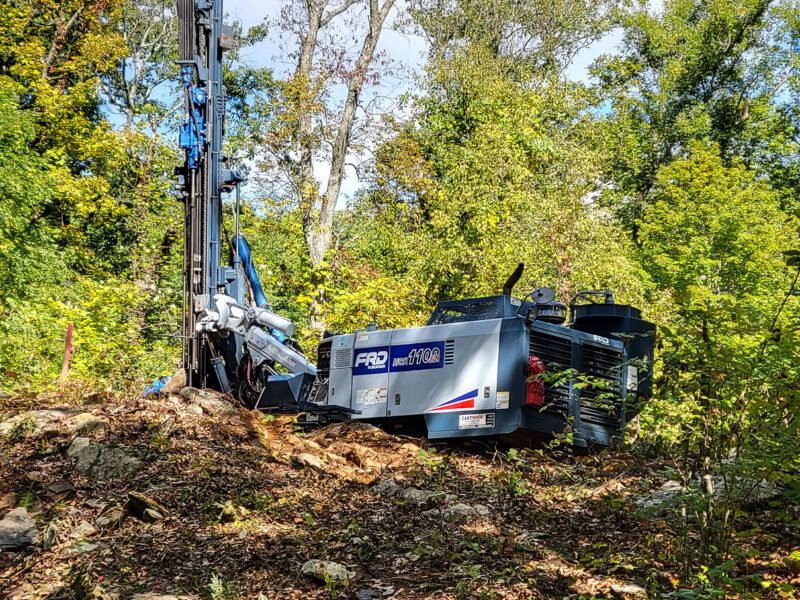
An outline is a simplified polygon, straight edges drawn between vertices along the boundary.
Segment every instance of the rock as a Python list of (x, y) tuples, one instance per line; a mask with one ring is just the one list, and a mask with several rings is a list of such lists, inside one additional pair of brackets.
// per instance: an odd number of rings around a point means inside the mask
[(118, 505), (113, 505), (102, 512), (98, 517), (96, 521), (97, 526), (102, 529), (112, 529), (118, 527), (121, 523), (124, 517), (124, 509)]
[(50, 521), (45, 527), (42, 533), (42, 540), (41, 545), (44, 550), (49, 550), (58, 540), (58, 529), (57, 525), (55, 521)]
[(11, 507), (15, 505), (17, 500), (16, 494), (12, 493), (8, 493), (0, 497), (0, 510), (3, 510), (7, 508)]
[(525, 530), (519, 534), (514, 537), (514, 542), (520, 544), (526, 544), (535, 542), (544, 538), (548, 537), (548, 534), (544, 532)]
[(232, 404), (214, 392), (190, 387), (184, 387), (180, 392), (181, 396), (193, 404), (200, 406), (202, 410), (211, 415), (217, 415), (227, 417), (238, 416), (239, 412)]
[(108, 422), (105, 420), (89, 413), (82, 413), (72, 417), (72, 432), (76, 435), (81, 435), (94, 432), (101, 432), (107, 430), (109, 426)]
[(633, 583), (622, 583), (620, 584), (612, 584), (611, 590), (618, 599), (625, 600), (647, 600), (648, 596), (645, 589)]
[[(110, 447), (100, 444), (89, 444), (81, 447), (72, 454), (77, 458), (76, 469), (83, 475), (100, 480), (107, 480), (127, 476), (132, 474), (139, 469), (141, 462), (137, 459), (127, 455), (121, 448)], [(76, 440), (86, 438), (76, 438)], [(69, 449), (72, 451), (73, 445)]]
[(61, 494), (67, 492), (74, 492), (75, 488), (72, 483), (62, 478), (59, 478), (47, 487), (48, 491), (54, 494)]
[(91, 444), (91, 439), (84, 437), (76, 437), (72, 442), (66, 451), (66, 455), (71, 458), (77, 456), (78, 452)]
[(682, 486), (680, 482), (676, 481), (668, 481), (648, 496), (638, 498), (633, 502), (639, 509), (648, 513), (658, 515), (663, 515), (671, 502), (682, 493)]
[(293, 456), (296, 462), (297, 462), (304, 466), (308, 466), (318, 470), (323, 470), (323, 464), (321, 460), (317, 457), (311, 454), (307, 453), (301, 453)]
[(455, 523), (467, 523), (472, 521), (484, 519), (489, 517), (490, 513), (489, 509), (485, 506), (481, 505), (476, 505), (472, 506), (460, 503), (448, 507), (440, 511), (441, 516), (444, 520)]
[(86, 538), (91, 536), (97, 533), (97, 529), (92, 525), (86, 521), (82, 521), (70, 532), (69, 537), (77, 540)]
[(102, 542), (90, 542), (85, 540), (81, 540), (66, 548), (65, 552), (69, 555), (87, 554), (101, 551), (109, 547), (108, 545)]
[(37, 543), (39, 536), (35, 524), (24, 507), (19, 507), (10, 511), (3, 520), (0, 521), (0, 549), (16, 550)]
[(373, 491), (379, 494), (393, 496), (397, 495), (401, 492), (401, 488), (394, 480), (388, 479), (380, 482), (373, 487)]
[(372, 587), (363, 589), (356, 592), (356, 600), (373, 600), (377, 598), (385, 597), (393, 595), (395, 592), (395, 587), (377, 584)]
[(62, 478), (59, 478), (47, 487), (49, 499), (54, 502), (58, 502), (68, 497), (74, 493), (76, 489), (72, 483)]
[(164, 385), (161, 391), (164, 394), (178, 394), (186, 385), (186, 373), (184, 369), (179, 369)]
[[(666, 482), (650, 494), (633, 499), (635, 506), (648, 515), (670, 519), (676, 517), (671, 509), (684, 493), (682, 485), (679, 481), (671, 480)], [(742, 501), (744, 505), (763, 502), (779, 495), (782, 490), (764, 480), (758, 481), (753, 479), (739, 478), (731, 476), (728, 482), (737, 488), (744, 490)], [(715, 500), (719, 500), (725, 497), (725, 479), (720, 475), (714, 475), (712, 479)], [(700, 485), (700, 480), (696, 479), (691, 482), (689, 491), (695, 492)]]
[(429, 505), (434, 503), (437, 501), (444, 501), (447, 495), (443, 492), (437, 492), (426, 490), (421, 490), (413, 487), (409, 487), (402, 491), (400, 498), (407, 502), (421, 506)]
[(41, 471), (30, 471), (25, 474), (25, 476), (29, 481), (37, 483), (43, 483), (46, 479), (46, 475)]
[(0, 424), (0, 435), (7, 437), (17, 437), (26, 433), (38, 434), (47, 433), (55, 433), (74, 412), (72, 409), (65, 407), (59, 407), (51, 409), (43, 409), (24, 412), (17, 415), (1, 423)]
[(302, 574), (323, 583), (331, 582), (348, 584), (355, 577), (356, 573), (347, 569), (344, 565), (331, 561), (313, 559), (304, 563), (301, 570)]
[(131, 491), (128, 495), (128, 501), (126, 505), (127, 511), (137, 518), (147, 523), (151, 523), (161, 519), (168, 515), (167, 509), (153, 499), (146, 495), (141, 493)]

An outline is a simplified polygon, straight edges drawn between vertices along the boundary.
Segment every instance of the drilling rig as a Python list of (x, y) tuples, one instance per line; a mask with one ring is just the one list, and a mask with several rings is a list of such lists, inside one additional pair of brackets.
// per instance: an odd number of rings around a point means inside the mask
[[(179, 0), (177, 6), (179, 26), (179, 67), (183, 101), (183, 116), (179, 132), (179, 144), (185, 155), (184, 164), (176, 170), (177, 186), (184, 204), (184, 240), (182, 338), (182, 361), (189, 385), (232, 393), (244, 400), (271, 386), (271, 393), (285, 402), (297, 401), (307, 394), (317, 370), (290, 340), (296, 328), (290, 321), (274, 313), (268, 304), (253, 264), (249, 246), (239, 230), (240, 187), (245, 179), (238, 170), (226, 167), (228, 161), (221, 150), (225, 130), (225, 98), (222, 82), (223, 53), (234, 48), (233, 28), (223, 23), (223, 4), (221, 0)], [(223, 195), (234, 196), (234, 234), (230, 240), (224, 234), (222, 216)], [(249, 305), (244, 301), (247, 290), (252, 300)], [(277, 365), (287, 372), (279, 374)]]
[[(512, 293), (524, 270), (521, 263), (496, 296), (441, 301), (425, 326), (391, 330), (370, 326), (357, 332), (326, 335), (317, 348), (317, 366), (308, 361), (293, 338), (295, 325), (272, 310), (258, 278), (249, 245), (238, 229), (241, 173), (229, 167), (222, 151), (225, 110), (222, 70), (222, 54), (233, 47), (233, 29), (223, 24), (223, 0), (178, 0), (180, 76), (184, 105), (178, 140), (186, 159), (176, 173), (184, 209), (183, 363), (189, 385), (233, 394), (247, 408), (269, 411), (305, 412), (310, 418), (354, 418), (393, 428), (409, 426), (432, 438), (499, 436), (520, 440), (530, 435), (572, 432), (575, 445), (612, 444), (622, 439), (626, 423), (652, 394), (652, 365), (655, 329), (635, 307), (616, 303), (611, 290), (580, 291), (565, 307), (550, 288), (537, 288), (519, 300)], [(233, 198), (234, 234), (228, 240), (222, 225), (222, 195)]]

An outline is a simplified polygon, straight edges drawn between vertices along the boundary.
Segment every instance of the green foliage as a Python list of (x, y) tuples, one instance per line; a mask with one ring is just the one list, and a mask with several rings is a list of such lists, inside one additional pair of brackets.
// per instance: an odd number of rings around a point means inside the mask
[(173, 369), (175, 346), (151, 335), (151, 323), (168, 319), (170, 332), (174, 332), (175, 302), (180, 284), (170, 268), (180, 212), (168, 192), (174, 157), (161, 143), (134, 133), (114, 133), (99, 113), (99, 76), (113, 67), (126, 50), (122, 39), (111, 26), (119, 16), (117, 4), (85, 2), (52, 3), (44, 1), (13, 5), (0, 16), (0, 64), (0, 159), (0, 329), (0, 388), (49, 387), (57, 381), (68, 322), (75, 325), (72, 378), (116, 387)]
[(679, 413), (659, 413), (668, 427), (671, 420), (680, 440), (696, 453), (694, 462), (683, 461), (687, 479), (694, 473), (704, 478), (700, 494), (686, 498), (690, 509), (704, 520), (698, 557), (704, 561), (724, 560), (732, 523), (725, 515), (746, 498), (758, 481), (797, 479), (798, 473), (795, 458), (800, 449), (796, 420), (791, 417), (800, 409), (800, 374), (796, 359), (800, 351), (800, 337), (790, 324), (800, 308), (797, 285), (797, 267), (788, 267), (781, 250), (798, 246), (798, 222), (780, 209), (778, 194), (741, 164), (725, 166), (716, 146), (704, 147), (696, 145), (687, 159), (678, 159), (659, 173), (646, 215), (639, 228), (642, 260), (658, 288), (669, 294), (674, 310), (662, 327), (662, 345), (660, 356), (660, 400), (680, 405)]
[(216, 573), (212, 573), (208, 587), (212, 600), (235, 600), (240, 597), (238, 586), (235, 582), (225, 580)]
[(554, 287), (565, 300), (581, 287), (614, 286), (623, 298), (634, 300), (642, 295), (642, 287), (629, 254), (629, 243), (591, 200), (602, 156), (586, 143), (591, 131), (585, 113), (589, 98), (581, 88), (565, 84), (536, 89), (509, 75), (502, 61), (480, 47), (471, 47), (430, 65), (426, 81), (426, 95), (419, 98), (420, 127), (403, 129), (379, 154), (376, 188), (356, 208), (377, 221), (382, 241), (385, 268), (424, 289), (428, 306), (442, 299), (495, 293), (519, 261), (528, 265), (520, 289), (546, 284)]

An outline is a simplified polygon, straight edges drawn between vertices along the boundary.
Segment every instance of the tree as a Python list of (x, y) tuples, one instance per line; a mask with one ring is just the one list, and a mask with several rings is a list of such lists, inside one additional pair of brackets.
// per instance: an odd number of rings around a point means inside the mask
[(620, 2), (616, 0), (566, 2), (562, 0), (498, 0), (490, 2), (483, 0), (411, 0), (411, 12), (415, 21), (429, 41), (432, 58), (445, 59), (464, 47), (482, 47), (496, 58), (505, 58), (504, 64), (510, 69), (524, 67), (529, 77), (533, 75), (540, 84), (552, 76), (562, 74), (580, 50), (588, 47), (608, 31), (614, 21), (613, 16)]
[(431, 61), (425, 81), (425, 94), (417, 99), (418, 121), (380, 149), (374, 188), (362, 203), (362, 210), (373, 214), (386, 233), (386, 254), (395, 258), (393, 268), (398, 275), (413, 273), (411, 279), (423, 290), (430, 305), (442, 299), (495, 293), (519, 261), (528, 264), (522, 286), (552, 285), (563, 299), (568, 300), (578, 288), (615, 286), (622, 297), (634, 298), (641, 293), (625, 237), (591, 200), (600, 176), (601, 153), (594, 152), (586, 140), (592, 136), (592, 119), (585, 111), (590, 99), (583, 88), (564, 83), (536, 89), (507, 71), (505, 59), (479, 44)]
[(17, 381), (47, 386), (54, 381), (67, 322), (75, 323), (73, 372), (87, 380), (119, 385), (170, 363), (170, 344), (147, 339), (144, 311), (151, 296), (141, 293), (149, 283), (142, 280), (141, 257), (151, 254), (138, 229), (154, 213), (169, 220), (169, 211), (152, 210), (168, 195), (169, 177), (151, 177), (152, 141), (144, 144), (139, 133), (116, 134), (102, 115), (98, 79), (115, 66), (126, 49), (113, 25), (121, 7), (112, 2), (37, 2), (4, 5), (0, 25), (0, 81), (4, 135), (1, 141), (4, 162), (0, 240), (4, 249), (2, 293), (0, 303), (3, 337), (0, 365), (21, 377)]
[(714, 1), (674, 0), (665, 4), (663, 12), (651, 15), (644, 3), (621, 18), (624, 35), (621, 54), (601, 58), (592, 70), (599, 80), (605, 111), (609, 114), (607, 136), (602, 143), (611, 148), (607, 174), (613, 184), (606, 188), (603, 198), (637, 237), (637, 220), (644, 215), (659, 169), (673, 160), (685, 157), (695, 140), (716, 142), (726, 160), (751, 153), (743, 143), (746, 130), (754, 119), (764, 115), (795, 76), (798, 33), (792, 15), (791, 4), (760, 0)]
[[(737, 160), (727, 167), (717, 145), (693, 145), (686, 156), (661, 169), (655, 181), (648, 210), (639, 225), (641, 261), (658, 290), (668, 295), (670, 309), (660, 326), (663, 347), (660, 353), (659, 400), (679, 407), (672, 417), (657, 412), (667, 423), (676, 418), (684, 434), (676, 450), (685, 485), (697, 492), (684, 498), (690, 513), (697, 512), (697, 524), (686, 523), (685, 578), (699, 565), (713, 566), (725, 561), (736, 520), (733, 513), (755, 484), (765, 479), (797, 480), (796, 455), (800, 451), (797, 414), (800, 409), (800, 371), (797, 366), (800, 343), (795, 316), (800, 309), (799, 264), (787, 264), (785, 251), (799, 247), (798, 220), (781, 212), (778, 194)], [(696, 527), (702, 544), (695, 549), (688, 542), (689, 529)]]
[(171, 98), (166, 101), (155, 98), (153, 93), (163, 84), (169, 81), (178, 82), (177, 53), (178, 28), (174, 2), (162, 0), (146, 0), (123, 5), (114, 25), (122, 38), (128, 51), (126, 56), (120, 58), (117, 68), (108, 70), (100, 80), (107, 102), (125, 117), (124, 128), (131, 128), (137, 119), (144, 119), (154, 136), (163, 122), (182, 104)]
[[(324, 326), (323, 306), (326, 300), (326, 256), (332, 247), (334, 215), (344, 177), (347, 158), (353, 147), (353, 133), (365, 86), (378, 75), (375, 69), (376, 47), (395, 0), (343, 0), (339, 2), (328, 0), (297, 0), (285, 5), (283, 20), (299, 39), (293, 74), (283, 84), (278, 108), (274, 111), (267, 129), (261, 136), (269, 157), (262, 162), (262, 168), (271, 172), (278, 171), (286, 187), (278, 191), (279, 196), (287, 197), (299, 207), (311, 272), (310, 316), (312, 329), (320, 333)], [(349, 27), (359, 39), (357, 52), (349, 56), (342, 40), (337, 38), (337, 27)], [(329, 161), (330, 167), (324, 191), (320, 190), (314, 175), (314, 164), (323, 157)], [(337, 101), (339, 91), (343, 98)]]

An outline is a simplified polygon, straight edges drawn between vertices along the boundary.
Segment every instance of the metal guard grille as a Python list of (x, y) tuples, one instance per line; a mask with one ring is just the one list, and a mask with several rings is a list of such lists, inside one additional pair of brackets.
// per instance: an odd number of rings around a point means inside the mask
[[(570, 368), (572, 364), (572, 345), (570, 339), (551, 335), (531, 330), (529, 340), (529, 354), (539, 357), (546, 365), (548, 372), (558, 372)], [(570, 382), (564, 382), (558, 385), (547, 383), (545, 387), (545, 403), (543, 412), (560, 415), (566, 419), (569, 415), (570, 409)]]
[(343, 349), (336, 349), (334, 353), (334, 368), (346, 368), (351, 366), (352, 358), (352, 352), (350, 348), (345, 348)]
[(584, 344), (582, 348), (582, 357), (581, 372), (589, 378), (596, 381), (598, 385), (586, 387), (580, 391), (580, 413), (579, 418), (582, 425), (597, 426), (617, 430), (621, 427), (623, 418), (622, 403), (622, 386), (620, 366), (623, 361), (622, 352), (613, 348)]
[(446, 366), (454, 364), (455, 354), (455, 347), (454, 349), (455, 342), (453, 339), (445, 340), (444, 361), (444, 365)]
[(497, 300), (489, 300), (487, 301), (466, 303), (443, 307), (438, 307), (427, 324), (432, 325), (474, 321), (501, 318), (502, 315), (499, 309)]

